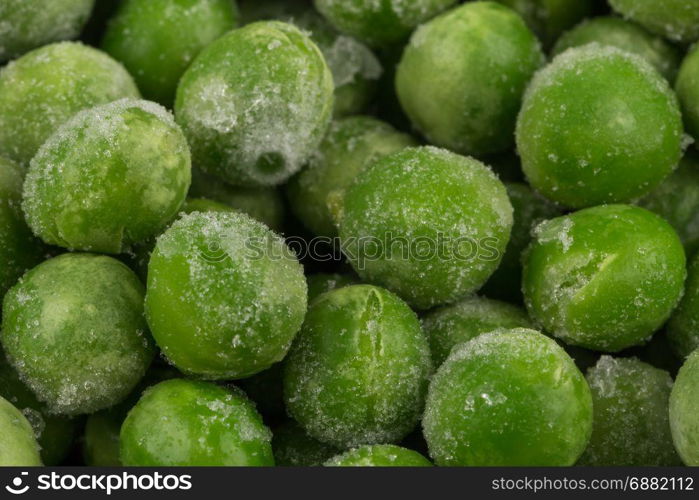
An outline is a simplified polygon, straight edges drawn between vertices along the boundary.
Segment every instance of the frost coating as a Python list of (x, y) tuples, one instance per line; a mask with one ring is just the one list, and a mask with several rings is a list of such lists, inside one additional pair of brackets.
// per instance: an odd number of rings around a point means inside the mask
[(429, 349), (417, 318), (407, 305), (388, 291), (368, 285), (354, 285), (334, 290), (318, 297), (311, 305), (303, 327), (286, 361), (284, 377), (284, 395), (288, 411), (312, 438), (343, 448), (365, 444), (393, 442), (400, 440), (413, 430), (421, 414), (431, 368)]
[(5, 399), (0, 396), (0, 466), (11, 466), (22, 467), (43, 465), (39, 455), (39, 446), (35, 439), (33, 430), (31, 425), (18, 409)]
[(438, 466), (566, 466), (574, 464), (587, 445), (592, 425), (592, 404), (589, 387), (571, 359), (552, 339), (532, 330), (516, 329), (486, 333), (455, 348), (433, 378), (429, 390), (423, 422), (423, 431), (432, 457)]
[(141, 399), (129, 413), (122, 427), (120, 437), (121, 459), (124, 466), (274, 466), (271, 443), (272, 435), (251, 403), (241, 393), (223, 388), (210, 383), (176, 379), (163, 382), (146, 390)]
[(642, 25), (651, 31), (677, 42), (688, 43), (699, 39), (699, 1), (695, 0), (609, 0), (610, 6), (625, 17)]
[(46, 242), (72, 249), (110, 253), (120, 253), (156, 234), (176, 215), (185, 198), (191, 180), (191, 160), (186, 140), (170, 113), (154, 102), (125, 99), (80, 112), (56, 131), (41, 148), (31, 163), (24, 186), (23, 206), (29, 227)]
[(139, 98), (139, 93), (131, 77), (122, 65), (98, 50), (73, 42), (62, 42), (37, 49), (10, 63), (0, 70), (0, 155), (4, 156), (26, 166), (46, 139), (61, 125), (81, 110), (127, 97)]
[(198, 167), (236, 185), (274, 185), (283, 182), (300, 168), (320, 142), (331, 117), (333, 104), (333, 87), (332, 76), (317, 46), (297, 28), (285, 23), (271, 21), (255, 23), (229, 33), (208, 46), (194, 61), (180, 81), (175, 108), (177, 120), (182, 126), (192, 148), (193, 158)]
[(686, 262), (683, 248), (674, 230), (661, 218), (641, 208), (625, 205), (609, 205), (587, 209), (542, 223), (534, 229), (534, 238), (524, 257), (523, 291), (530, 316), (548, 332), (570, 344), (606, 352), (615, 352), (644, 342), (666, 321), (682, 296)]
[(358, 448), (356, 448), (333, 458), (325, 463), (324, 466), (341, 467), (428, 467), (433, 465), (418, 452), (405, 448), (393, 445), (368, 445)]
[(45, 262), (28, 272), (5, 296), (3, 308), (2, 342), (9, 360), (19, 373), (22, 380), (53, 413), (72, 415), (92, 412), (114, 405), (127, 396), (144, 374), (153, 356), (153, 349), (143, 315), (143, 287), (134, 274), (125, 265), (109, 257), (86, 254), (65, 254)]
[(226, 379), (243, 378), (262, 371), (284, 358), (303, 320), (306, 308), (306, 284), (300, 264), (281, 238), (260, 223), (243, 214), (216, 212), (194, 212), (179, 219), (159, 238), (149, 264), (146, 303), (147, 319), (156, 342), (168, 359), (182, 371), (210, 379)]

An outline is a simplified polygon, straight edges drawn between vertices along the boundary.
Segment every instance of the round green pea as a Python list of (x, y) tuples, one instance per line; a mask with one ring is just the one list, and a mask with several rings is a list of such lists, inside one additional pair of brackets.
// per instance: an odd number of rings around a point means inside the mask
[(334, 290), (318, 297), (310, 306), (302, 329), (285, 363), (284, 394), (288, 411), (310, 436), (323, 442), (343, 448), (365, 444), (399, 441), (413, 430), (420, 417), (431, 368), (429, 347), (416, 316), (404, 302), (388, 291), (369, 285), (355, 285)]
[(302, 267), (282, 239), (260, 223), (243, 214), (218, 212), (194, 212), (179, 219), (159, 238), (149, 261), (147, 292), (145, 302), (146, 316), (154, 338), (166, 357), (181, 371), (209, 379), (239, 379), (260, 372), (283, 359), (303, 321), (307, 300), (307, 289)]
[(568, 466), (574, 464), (587, 445), (592, 428), (592, 401), (588, 385), (573, 361), (555, 341), (535, 331), (522, 329), (485, 333), (455, 348), (433, 378), (429, 390), (423, 422), (423, 430), (431, 456), (439, 466)]
[(567, 343), (599, 351), (614, 352), (643, 343), (666, 321), (682, 296), (686, 262), (683, 247), (674, 230), (658, 216), (642, 208), (625, 205), (608, 205), (588, 209), (541, 223), (534, 231), (534, 239), (526, 254), (523, 279), (525, 302), (531, 317), (549, 332)]
[(592, 393), (593, 407), (593, 425), (590, 443), (577, 465), (596, 466), (667, 466), (680, 465), (680, 460), (673, 446), (670, 430), (668, 411), (670, 394), (673, 382), (669, 374), (635, 358), (615, 358), (605, 355), (588, 372), (586, 377)]
[(696, 0), (609, 0), (611, 7), (626, 18), (636, 22), (653, 32), (680, 43), (688, 43), (699, 39), (699, 5)]
[(543, 220), (555, 217), (561, 214), (561, 209), (534, 191), (527, 184), (516, 182), (518, 183), (505, 183), (508, 195), (514, 210), (514, 218), (511, 236), (500, 265), (480, 291), (489, 297), (516, 303), (522, 303), (521, 283), (522, 271), (521, 257), (523, 252), (531, 241), (531, 231), (533, 227)]
[(380, 158), (410, 146), (415, 146), (416, 142), (408, 135), (397, 131), (390, 125), (369, 116), (355, 116), (332, 122), (325, 137), (317, 151), (312, 156), (307, 167), (287, 184), (287, 192), (293, 212), (309, 229), (319, 236), (334, 237), (337, 232), (331, 211), (339, 196), (366, 167)]
[(512, 208), (504, 186), (489, 168), (476, 160), (431, 147), (405, 149), (380, 159), (365, 169), (344, 193), (339, 211), (339, 234), (347, 258), (363, 280), (391, 289), (415, 308), (424, 309), (456, 301), (479, 289), (497, 268), (508, 242), (512, 225)]
[(0, 62), (15, 58), (35, 48), (54, 42), (76, 38), (80, 33), (92, 10), (95, 0), (3, 0), (0, 4)]
[(667, 331), (668, 339), (673, 350), (680, 358), (684, 359), (699, 347), (699, 252), (692, 259), (689, 266), (687, 279), (685, 285), (685, 291), (677, 309), (673, 313), (667, 326)]
[(353, 284), (357, 284), (357, 280), (353, 276), (345, 274), (339, 274), (335, 273), (331, 274), (325, 273), (319, 273), (307, 276), (308, 292), (308, 302), (310, 302), (319, 296), (327, 292)]
[(687, 55), (683, 61), (680, 69), (676, 83), (676, 90), (682, 109), (685, 125), (689, 134), (691, 134), (695, 140), (699, 140), (699, 46), (695, 46)]
[(394, 445), (366, 445), (349, 451), (343, 454), (337, 456), (326, 462), (324, 466), (341, 467), (429, 467), (433, 464), (419, 453), (409, 449)]
[(433, 144), (461, 153), (479, 156), (504, 151), (513, 146), (513, 133), (525, 86), (543, 61), (543, 56), (537, 39), (515, 12), (494, 2), (471, 2), (452, 10), (423, 25), (416, 30), (404, 52), (396, 73), (396, 92), (403, 108), (415, 127)]
[(46, 242), (71, 249), (109, 253), (120, 253), (160, 232), (178, 212), (185, 199), (191, 179), (191, 161), (186, 139), (170, 114), (162, 107), (153, 102), (125, 99), (80, 112), (57, 130), (41, 148), (32, 161), (26, 177), (23, 206), (29, 227)]
[(495, 0), (513, 9), (522, 16), (528, 25), (541, 39), (545, 46), (550, 47), (564, 31), (574, 26), (584, 18), (592, 13), (594, 0)]
[(13, 162), (0, 157), (0, 298), (9, 289), (26, 270), (39, 263), (42, 259), (43, 247), (39, 240), (35, 238), (26, 224), (21, 208), (23, 177), (23, 171)]
[(320, 142), (331, 117), (333, 105), (333, 79), (321, 52), (308, 36), (290, 24), (264, 20), (230, 32), (207, 46), (194, 60), (181, 79), (177, 92), (175, 114), (189, 140), (195, 164), (204, 171), (217, 175), (231, 184), (252, 186), (281, 184), (299, 170)]
[(681, 368), (678, 374), (670, 396), (669, 413), (671, 431), (675, 448), (685, 464), (691, 466), (699, 466), (699, 349), (690, 355)]
[(408, 2), (401, 0), (389, 0), (377, 2), (373, 0), (314, 0), (315, 7), (329, 22), (339, 30), (354, 36), (372, 46), (385, 46), (399, 43), (405, 40), (414, 28), (455, 4), (458, 0), (412, 0)]
[(12, 466), (16, 467), (41, 466), (42, 464), (39, 452), (39, 446), (35, 438), (32, 426), (22, 413), (4, 398), (0, 396), (0, 466)]
[(647, 61), (670, 82), (674, 82), (680, 63), (680, 53), (675, 47), (660, 37), (650, 33), (634, 23), (615, 17), (599, 17), (590, 20), (586, 20), (559, 38), (554, 47), (552, 53), (555, 56), (570, 48), (583, 46), (590, 43), (598, 43), (605, 46), (612, 46), (624, 51), (638, 55)]
[(537, 74), (527, 90), (517, 125), (517, 144), (524, 171), (532, 187), (550, 199), (572, 208), (581, 208), (605, 203), (628, 202), (647, 194), (660, 184), (678, 164), (685, 144), (680, 110), (675, 96), (665, 79), (644, 59), (614, 47), (589, 44), (583, 47), (570, 49), (554, 59), (552, 63)]
[(52, 413), (71, 415), (93, 412), (113, 405), (123, 400), (142, 378), (154, 354), (143, 315), (144, 290), (136, 275), (122, 263), (110, 257), (87, 254), (64, 254), (44, 262), (27, 273), (6, 294), (3, 306), (1, 340), (9, 360), (27, 385)]
[(274, 430), (274, 435), (272, 441), (276, 466), (281, 466), (302, 467), (321, 466), (328, 460), (341, 452), (342, 450), (330, 445), (321, 442), (307, 435), (301, 426), (292, 420)]
[(499, 329), (530, 328), (532, 324), (524, 310), (514, 305), (482, 297), (474, 296), (452, 305), (439, 308), (431, 312), (422, 319), (422, 327), (429, 341), (434, 364), (438, 367), (445, 361), (454, 347), (459, 344), (467, 342), (484, 333)]
[(121, 64), (102, 52), (76, 42), (63, 42), (38, 48), (0, 69), (0, 155), (13, 160), (26, 167), (39, 148), (57, 128), (81, 110), (127, 97), (138, 98), (139, 92), (131, 77)]
[(123, 423), (120, 434), (120, 457), (124, 466), (274, 466), (274, 461), (271, 444), (272, 435), (251, 403), (242, 395), (211, 383), (179, 379), (159, 383), (146, 391)]
[(699, 155), (693, 149), (687, 151), (676, 170), (664, 180), (662, 184), (648, 195), (639, 201), (639, 205), (659, 215), (672, 225), (683, 243), (687, 256), (693, 256), (699, 249)]
[(102, 49), (124, 65), (130, 71), (143, 95), (147, 99), (156, 101), (168, 107), (172, 106), (179, 80), (191, 62), (207, 45), (234, 28), (237, 23), (237, 10), (234, 0), (127, 0), (121, 3), (117, 12), (110, 22), (101, 44)]

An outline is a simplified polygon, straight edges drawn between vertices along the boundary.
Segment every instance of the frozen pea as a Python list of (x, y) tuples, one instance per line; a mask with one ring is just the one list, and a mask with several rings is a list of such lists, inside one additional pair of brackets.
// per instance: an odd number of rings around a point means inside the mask
[(3, 306), (1, 339), (9, 360), (19, 373), (21, 378), (52, 413), (71, 415), (93, 412), (113, 405), (123, 400), (142, 378), (153, 357), (154, 352), (143, 316), (143, 286), (133, 272), (120, 262), (110, 257), (87, 254), (65, 254), (44, 262), (30, 271), (6, 294)]
[(555, 341), (535, 331), (524, 329), (488, 332), (455, 348), (433, 378), (429, 390), (423, 422), (423, 430), (432, 457), (438, 466), (567, 466), (574, 464), (587, 445), (592, 425), (592, 403), (589, 386), (573, 361)]
[(699, 252), (692, 259), (689, 266), (687, 280), (685, 284), (685, 291), (679, 306), (673, 313), (667, 326), (668, 339), (674, 352), (683, 359), (690, 355), (693, 351), (699, 348)]
[(0, 298), (8, 290), (27, 269), (32, 267), (41, 261), (43, 248), (39, 240), (35, 238), (26, 224), (21, 208), (21, 203), (23, 179), (23, 171), (13, 162), (0, 157)]
[(271, 442), (272, 435), (251, 403), (241, 394), (207, 382), (175, 379), (159, 383), (146, 391), (124, 421), (120, 435), (120, 457), (124, 466), (274, 466)]
[(609, 0), (610, 4), (613, 9), (625, 17), (642, 25), (649, 30), (676, 42), (688, 43), (699, 39), (699, 3), (695, 0)]
[(177, 213), (184, 202), (191, 178), (191, 161), (186, 139), (170, 114), (163, 107), (148, 101), (124, 99), (80, 112), (58, 129), (41, 148), (30, 164), (25, 183), (23, 206), (30, 228), (46, 242), (71, 249), (109, 253), (120, 253), (160, 232)]
[[(695, 140), (699, 140), (699, 45), (691, 49), (683, 61), (678, 76), (676, 83), (676, 90), (682, 109), (685, 125), (689, 134), (691, 134)], [(699, 4), (696, 9), (699, 10)]]
[(366, 168), (346, 191), (339, 205), (339, 234), (346, 254), (355, 270), (363, 280), (391, 289), (414, 307), (424, 309), (458, 300), (479, 289), (497, 268), (509, 239), (512, 222), (512, 209), (505, 188), (489, 168), (476, 160), (431, 147), (409, 148), (382, 158)]
[(39, 402), (34, 394), (20, 379), (16, 371), (5, 360), (0, 354), (0, 395), (19, 409), (31, 424), (40, 447), (40, 453), (43, 464), (49, 466), (60, 465), (68, 454), (74, 441), (79, 423), (78, 420), (50, 414), (46, 406)]
[(449, 11), (417, 29), (404, 52), (396, 73), (396, 92), (403, 108), (415, 127), (433, 144), (461, 153), (479, 156), (504, 151), (513, 146), (513, 133), (523, 94), (527, 84), (544, 59), (539, 43), (520, 17), (510, 9), (492, 2), (472, 2)]
[(495, 0), (500, 3), (506, 5), (519, 13), (530, 27), (541, 39), (545, 46), (550, 47), (564, 31), (570, 28), (592, 13), (594, 0)]
[(531, 240), (531, 231), (533, 227), (543, 220), (555, 217), (561, 214), (560, 208), (532, 190), (529, 186), (523, 183), (505, 183), (508, 195), (514, 210), (514, 221), (510, 239), (499, 267), (480, 291), (489, 297), (517, 303), (522, 303), (521, 283), (522, 271), (521, 258), (523, 252)]
[(662, 184), (648, 195), (639, 201), (639, 205), (659, 215), (672, 225), (684, 245), (687, 256), (693, 256), (699, 249), (699, 155), (693, 149), (687, 151), (676, 170), (664, 180)]
[(655, 368), (634, 358), (615, 358), (605, 355), (589, 370), (586, 377), (592, 393), (593, 407), (593, 427), (590, 443), (577, 465), (596, 466), (664, 466), (681, 465), (673, 445), (670, 430), (668, 411), (670, 393), (673, 382), (671, 377), (666, 371)]
[(572, 47), (578, 47), (595, 42), (605, 46), (611, 46), (637, 55), (645, 59), (651, 64), (670, 82), (674, 82), (680, 63), (680, 53), (675, 47), (661, 38), (648, 32), (641, 27), (631, 22), (615, 17), (599, 17), (590, 20), (586, 20), (559, 38), (553, 49), (552, 54), (557, 55)]
[(455, 4), (458, 0), (389, 0), (377, 2), (373, 0), (315, 0), (315, 6), (322, 15), (339, 30), (349, 34), (373, 46), (385, 46), (399, 43), (406, 39), (414, 28)]
[(306, 467), (323, 465), (326, 461), (340, 453), (342, 450), (333, 446), (321, 442), (309, 436), (297, 422), (289, 421), (274, 430), (274, 435), (272, 441), (276, 466)]
[(193, 59), (209, 44), (236, 26), (238, 16), (235, 2), (230, 0), (127, 0), (121, 3), (115, 16), (111, 19), (101, 44), (102, 49), (124, 65), (132, 74), (144, 97), (169, 107), (173, 104), (178, 81)]
[(331, 274), (325, 273), (320, 273), (316, 274), (310, 275), (307, 278), (308, 290), (308, 301), (309, 303), (320, 295), (333, 290), (357, 283), (357, 281), (353, 276), (345, 274), (339, 274), (335, 273)]
[(438, 367), (445, 361), (454, 346), (471, 340), (479, 335), (499, 329), (530, 328), (532, 325), (525, 311), (519, 307), (506, 303), (482, 297), (475, 296), (461, 301), (456, 304), (436, 309), (423, 318), (422, 323), (423, 329), (429, 341), (434, 365)]
[(0, 4), (0, 62), (15, 58), (35, 48), (54, 42), (76, 38), (80, 33), (92, 10), (95, 0), (3, 0)]
[(674, 230), (658, 216), (642, 208), (625, 205), (608, 205), (587, 209), (542, 223), (534, 229), (534, 240), (526, 253), (523, 280), (525, 302), (532, 318), (549, 332), (567, 343), (599, 351), (614, 352), (643, 343), (667, 320), (682, 295), (686, 261), (683, 248)]
[(433, 464), (419, 453), (415, 451), (394, 445), (366, 445), (349, 451), (333, 458), (325, 463), (325, 466), (340, 467), (429, 467)]
[(288, 184), (287, 191), (293, 212), (309, 229), (319, 236), (334, 237), (337, 231), (331, 212), (335, 200), (367, 166), (384, 156), (417, 144), (409, 135), (399, 132), (388, 124), (368, 116), (355, 116), (332, 122), (319, 148), (311, 157), (309, 165)]
[(581, 208), (605, 203), (628, 202), (647, 194), (660, 184), (676, 167), (681, 157), (685, 140), (680, 112), (676, 97), (663, 77), (644, 59), (614, 47), (589, 44), (583, 47), (570, 49), (554, 59), (552, 63), (537, 74), (527, 90), (517, 125), (517, 144), (524, 171), (532, 187), (550, 199), (573, 208)]
[(0, 154), (26, 167), (39, 148), (57, 128), (81, 110), (127, 97), (138, 98), (139, 94), (137, 87), (126, 70), (109, 56), (97, 50), (75, 42), (63, 42), (38, 48), (0, 69)]
[(288, 412), (313, 438), (343, 448), (374, 443), (399, 441), (413, 430), (420, 417), (431, 368), (429, 348), (417, 317), (404, 302), (388, 291), (369, 285), (354, 285), (331, 291), (319, 297), (311, 304), (302, 329), (285, 363), (284, 394)]
[(195, 164), (204, 171), (217, 175), (231, 184), (252, 186), (281, 184), (298, 171), (321, 141), (331, 117), (333, 105), (333, 79), (321, 52), (308, 36), (290, 24), (264, 20), (230, 32), (209, 45), (196, 57), (183, 76), (178, 87), (175, 108), (176, 116), (189, 140)]
[(35, 438), (32, 426), (22, 413), (4, 398), (0, 396), (0, 466), (12, 466), (16, 467), (41, 466), (42, 464), (39, 452), (39, 446)]
[(699, 350), (695, 350), (686, 360), (678, 374), (670, 396), (669, 417), (673, 441), (676, 449), (682, 460), (688, 466), (699, 466)]
[(218, 212), (195, 212), (178, 219), (158, 240), (149, 262), (146, 302), (146, 316), (154, 338), (166, 357), (181, 371), (210, 379), (239, 379), (262, 371), (284, 358), (303, 320), (307, 301), (307, 289), (302, 269), (296, 258), (281, 238), (260, 223), (243, 214)]

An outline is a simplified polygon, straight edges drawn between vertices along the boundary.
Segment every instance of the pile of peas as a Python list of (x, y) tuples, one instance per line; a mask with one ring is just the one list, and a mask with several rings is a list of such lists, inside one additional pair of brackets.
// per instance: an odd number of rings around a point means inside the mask
[[(699, 0), (314, 0), (120, 0), (0, 0), (0, 294), (3, 298), (0, 340), (0, 465), (181, 466), (444, 466), (699, 465), (699, 152), (699, 27)], [(327, 259), (306, 250), (327, 249)]]

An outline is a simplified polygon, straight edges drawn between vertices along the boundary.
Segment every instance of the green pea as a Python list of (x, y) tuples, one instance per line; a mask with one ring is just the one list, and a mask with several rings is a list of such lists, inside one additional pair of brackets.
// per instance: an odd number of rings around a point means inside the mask
[(79, 423), (77, 419), (71, 419), (50, 414), (46, 406), (39, 402), (34, 394), (20, 379), (16, 371), (0, 356), (0, 395), (19, 409), (31, 424), (40, 447), (40, 453), (43, 464), (49, 466), (60, 465), (69, 453), (73, 443)]
[(595, 350), (614, 352), (643, 343), (667, 320), (682, 295), (685, 276), (685, 255), (679, 239), (673, 229), (661, 218), (639, 207), (623, 205), (609, 205), (587, 209), (542, 223), (534, 230), (534, 239), (526, 255), (523, 280), (525, 302), (532, 318), (543, 326), (546, 331), (568, 343)]
[(260, 223), (242, 214), (218, 212), (194, 212), (179, 219), (159, 238), (149, 261), (147, 294), (145, 304), (147, 320), (154, 338), (166, 357), (181, 371), (210, 379), (231, 379), (244, 378), (264, 370), (283, 359), (302, 323), (306, 307), (307, 290), (302, 268), (283, 240)]
[(290, 421), (275, 429), (272, 444), (274, 452), (275, 462), (277, 466), (307, 467), (316, 466), (321, 466), (328, 460), (342, 451), (333, 446), (321, 442), (307, 435), (303, 428), (293, 421)]
[(400, 0), (392, 0), (377, 2), (373, 0), (315, 0), (315, 6), (326, 19), (339, 30), (349, 34), (373, 46), (384, 46), (399, 43), (406, 39), (414, 28), (455, 4), (458, 0), (414, 0), (407, 2)]
[(651, 34), (636, 24), (616, 17), (600, 17), (582, 22), (559, 38), (553, 49), (552, 54), (557, 55), (572, 47), (578, 47), (595, 42), (605, 46), (611, 46), (638, 55), (654, 66), (668, 81), (673, 82), (677, 73), (680, 62), (680, 53), (675, 47), (658, 36)]
[(160, 232), (177, 213), (185, 199), (191, 177), (190, 153), (184, 135), (166, 110), (155, 103), (125, 99), (80, 112), (56, 131), (41, 148), (31, 163), (24, 188), (24, 208), (28, 224), (45, 242), (72, 249), (110, 253), (120, 253)]
[(397, 442), (412, 431), (420, 416), (431, 368), (429, 348), (417, 318), (407, 305), (388, 291), (370, 285), (355, 285), (334, 290), (319, 297), (311, 304), (302, 329), (285, 363), (284, 386), (285, 401), (290, 414), (313, 438), (342, 448), (380, 442)]
[(605, 355), (586, 373), (592, 394), (593, 406), (593, 428), (590, 442), (578, 465), (595, 466), (664, 466), (681, 465), (673, 445), (670, 430), (668, 411), (670, 393), (673, 382), (671, 377), (666, 371), (655, 368), (634, 358), (615, 358)]
[(430, 343), (432, 356), (435, 366), (441, 366), (456, 345), (469, 341), (484, 333), (499, 329), (530, 328), (532, 325), (525, 311), (519, 307), (506, 303), (481, 297), (474, 296), (452, 305), (436, 309), (423, 318), (422, 327)]
[(480, 292), (490, 297), (516, 303), (522, 303), (521, 282), (522, 270), (521, 259), (522, 253), (531, 241), (531, 231), (534, 226), (543, 220), (551, 218), (561, 214), (561, 209), (535, 192), (527, 185), (523, 183), (505, 183), (508, 195), (514, 210), (514, 220), (510, 239), (499, 267), (483, 287)]
[(120, 454), (122, 463), (127, 466), (270, 466), (274, 465), (271, 443), (272, 434), (264, 424), (251, 403), (242, 395), (207, 382), (175, 379), (163, 382), (147, 390), (123, 423), (120, 435)]
[(648, 195), (639, 201), (639, 205), (661, 216), (673, 226), (681, 240), (688, 256), (693, 256), (699, 249), (699, 155), (693, 150), (688, 150), (677, 169), (657, 188)]
[(102, 49), (124, 64), (134, 77), (144, 97), (169, 107), (173, 104), (178, 81), (193, 59), (209, 44), (236, 26), (238, 17), (235, 2), (227, 0), (127, 0), (120, 4), (119, 9), (110, 22), (101, 43)]
[(419, 453), (415, 451), (393, 445), (368, 445), (351, 450), (343, 454), (337, 456), (325, 463), (325, 466), (342, 467), (429, 467), (433, 464)]
[(154, 355), (143, 316), (143, 287), (136, 276), (122, 263), (109, 257), (86, 254), (64, 254), (41, 264), (30, 271), (6, 294), (3, 306), (1, 339), (9, 360), (17, 370), (21, 378), (52, 413), (71, 415), (93, 412), (113, 405), (124, 399), (143, 376)]
[(310, 275), (307, 278), (308, 290), (308, 302), (310, 302), (319, 296), (327, 292), (350, 285), (356, 284), (357, 280), (353, 276), (344, 274), (335, 274), (320, 273), (316, 274)]
[(545, 46), (550, 47), (564, 31), (574, 26), (585, 17), (592, 13), (594, 0), (495, 0), (519, 12), (528, 25), (541, 39)]
[(690, 355), (693, 351), (699, 348), (699, 253), (693, 257), (689, 266), (687, 280), (685, 284), (685, 292), (680, 302), (678, 307), (673, 313), (667, 326), (668, 338), (673, 350), (677, 355), (683, 359)]
[(405, 149), (380, 159), (365, 169), (344, 194), (339, 212), (339, 234), (349, 261), (363, 280), (392, 290), (413, 306), (420, 309), (453, 302), (467, 296), (481, 287), (498, 266), (508, 242), (512, 223), (512, 208), (503, 185), (489, 168), (476, 160), (431, 147)]
[(656, 33), (676, 42), (688, 43), (699, 39), (699, 11), (695, 0), (609, 0), (611, 7), (625, 17), (640, 24), (652, 32)]
[(17, 57), (35, 48), (54, 42), (76, 38), (80, 33), (92, 10), (95, 0), (4, 0), (0, 4), (0, 20), (2, 20), (2, 33), (0, 37), (0, 62)]
[(34, 436), (33, 428), (21, 412), (5, 399), (0, 396), (0, 466), (13, 466), (17, 467), (38, 466), (42, 465), (39, 453), (39, 446)]
[(333, 122), (318, 150), (311, 158), (307, 167), (288, 184), (287, 191), (293, 212), (315, 235), (331, 237), (335, 236), (337, 231), (331, 213), (331, 209), (336, 199), (366, 167), (382, 157), (417, 144), (410, 136), (399, 132), (386, 123), (367, 116), (356, 116)]
[(665, 79), (644, 59), (613, 47), (590, 44), (583, 47), (571, 49), (560, 55), (534, 78), (526, 93), (517, 126), (517, 143), (524, 171), (532, 187), (550, 199), (573, 208), (580, 208), (606, 203), (627, 202), (647, 194), (660, 184), (678, 164), (685, 144), (680, 111), (676, 98)]
[(430, 385), (423, 422), (423, 430), (432, 457), (438, 466), (566, 466), (574, 464), (587, 445), (592, 428), (592, 402), (589, 387), (573, 361), (555, 341), (532, 330), (516, 329), (485, 333), (455, 348), (447, 360), (437, 372)]
[(415, 127), (433, 144), (464, 154), (483, 155), (504, 151), (512, 146), (516, 119), (526, 85), (543, 61), (543, 56), (538, 41), (518, 15), (510, 9), (492, 2), (473, 2), (454, 9), (421, 26), (416, 30), (404, 52), (396, 73), (396, 92), (403, 108)]
[(686, 56), (681, 65), (676, 84), (676, 92), (681, 104), (685, 125), (689, 134), (693, 136), (695, 140), (699, 140), (699, 89), (699, 49), (696, 45)]
[(318, 47), (299, 29), (287, 23), (268, 21), (255, 23), (230, 32), (209, 45), (198, 55), (182, 77), (178, 88), (175, 109), (177, 120), (181, 124), (190, 143), (195, 164), (204, 171), (215, 174), (232, 184), (251, 186), (280, 184), (298, 171), (320, 142), (331, 117), (333, 104), (333, 83), (332, 76)]
[(675, 448), (685, 464), (691, 466), (699, 466), (699, 349), (688, 357), (678, 374), (670, 396), (669, 413), (671, 432)]
[(32, 234), (25, 222), (21, 207), (21, 201), (23, 180), (21, 169), (13, 162), (0, 157), (0, 263), (0, 298), (9, 289), (26, 270), (39, 263), (42, 259), (43, 246)]
[(0, 70), (0, 155), (13, 160), (26, 167), (39, 148), (57, 128), (81, 110), (127, 97), (139, 98), (139, 92), (130, 75), (122, 66), (104, 53), (79, 43), (63, 42), (39, 48), (12, 62)]

